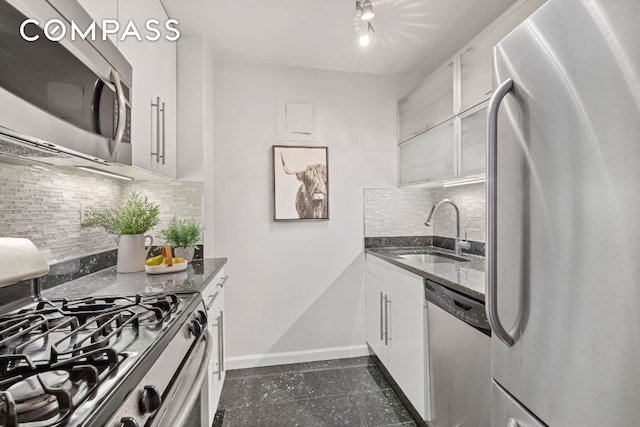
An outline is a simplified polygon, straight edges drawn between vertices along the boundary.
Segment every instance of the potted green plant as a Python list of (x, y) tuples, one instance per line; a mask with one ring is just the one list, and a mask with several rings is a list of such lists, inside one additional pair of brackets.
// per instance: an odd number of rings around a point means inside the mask
[[(152, 202), (146, 196), (142, 196), (136, 192), (131, 192), (121, 208), (110, 208), (98, 210), (88, 207), (86, 211), (83, 225), (91, 227), (98, 227), (115, 236), (118, 244), (117, 273), (129, 273), (143, 271), (146, 258), (153, 244), (153, 237), (144, 234), (159, 223), (159, 205)], [(150, 240), (149, 245), (145, 248), (146, 239)]]
[(194, 219), (184, 219), (180, 220), (174, 217), (170, 220), (167, 228), (160, 231), (159, 234), (167, 245), (174, 247), (174, 252), (177, 257), (185, 258), (187, 262), (191, 262), (193, 258), (196, 246), (201, 240), (203, 229)]

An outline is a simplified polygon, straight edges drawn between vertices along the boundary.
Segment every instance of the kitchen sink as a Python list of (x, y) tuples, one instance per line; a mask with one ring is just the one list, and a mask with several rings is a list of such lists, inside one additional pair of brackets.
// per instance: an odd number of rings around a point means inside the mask
[(470, 262), (469, 259), (446, 253), (431, 250), (419, 251), (414, 250), (409, 253), (396, 253), (397, 256), (403, 259), (410, 261), (415, 261), (425, 263), (449, 263), (453, 261), (458, 262)]

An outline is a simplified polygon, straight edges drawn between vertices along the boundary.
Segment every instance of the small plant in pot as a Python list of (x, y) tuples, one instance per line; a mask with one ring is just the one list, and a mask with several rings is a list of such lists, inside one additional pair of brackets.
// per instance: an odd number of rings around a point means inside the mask
[(202, 238), (203, 228), (193, 219), (184, 219), (180, 220), (174, 217), (170, 220), (167, 228), (160, 231), (159, 234), (163, 239), (167, 245), (174, 247), (174, 252), (177, 257), (185, 258), (187, 262), (191, 262), (194, 256), (195, 248)]
[[(85, 218), (82, 224), (86, 226), (100, 228), (110, 234), (115, 235), (118, 244), (117, 273), (129, 273), (143, 271), (146, 259), (153, 244), (153, 237), (143, 234), (150, 230), (159, 223), (159, 205), (152, 202), (146, 196), (142, 196), (136, 192), (131, 192), (121, 208), (109, 208), (98, 210), (88, 207), (85, 213)], [(150, 240), (149, 245), (145, 248), (146, 239)]]

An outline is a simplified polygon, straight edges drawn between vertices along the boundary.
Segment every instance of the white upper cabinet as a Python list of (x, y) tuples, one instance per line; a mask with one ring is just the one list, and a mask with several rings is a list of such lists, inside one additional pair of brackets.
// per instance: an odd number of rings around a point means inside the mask
[(399, 102), (399, 115), (400, 143), (453, 117), (454, 113), (454, 94), (453, 90), (454, 72), (454, 65), (452, 61), (435, 72), (416, 90)]
[(152, 160), (152, 168), (159, 174), (175, 179), (177, 172), (177, 61), (176, 43), (162, 39), (156, 42), (157, 54), (156, 58), (157, 76), (157, 85), (154, 89), (160, 99), (160, 109), (161, 131), (155, 151), (159, 149), (160, 156), (154, 156)]
[(520, 0), (459, 52), (425, 80), (419, 87), (400, 101), (398, 106), (399, 126), (400, 186), (424, 183), (436, 183), (446, 180), (483, 174), (485, 170), (486, 126), (486, 103), (492, 92), (492, 75), (493, 47), (503, 38), (543, 4), (547, 0)]
[(456, 127), (456, 121), (452, 119), (441, 125), (420, 134), (400, 146), (400, 185), (406, 185), (443, 180), (455, 177), (456, 172), (454, 160), (455, 156)]
[(459, 176), (465, 177), (470, 175), (481, 174), (485, 172), (487, 127), (487, 102), (484, 103), (460, 115), (460, 136), (459, 159)]
[[(97, 25), (102, 28), (102, 21), (105, 19), (118, 19), (118, 0), (77, 0), (80, 4), (88, 13), (94, 21), (96, 21)], [(118, 42), (118, 37), (114, 34), (109, 35), (110, 40), (117, 46)]]
[[(176, 61), (176, 45), (163, 37), (156, 41), (138, 40), (134, 37), (129, 37), (125, 40), (119, 42), (118, 47), (133, 67), (132, 126), (132, 149), (133, 165), (154, 172), (172, 179), (176, 178)], [(132, 20), (139, 29), (144, 29), (146, 20), (153, 18), (163, 22), (168, 18), (159, 0), (118, 0), (118, 18), (122, 26)]]
[(460, 85), (461, 107), (460, 111), (464, 111), (488, 99), (492, 92), (492, 69), (493, 47), (531, 14), (541, 6), (547, 0), (529, 0), (519, 4), (504, 14), (460, 52)]

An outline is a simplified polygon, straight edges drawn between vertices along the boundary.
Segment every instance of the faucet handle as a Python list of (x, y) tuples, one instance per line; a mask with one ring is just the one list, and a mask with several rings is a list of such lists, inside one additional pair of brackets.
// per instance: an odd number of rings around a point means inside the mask
[(467, 237), (467, 232), (465, 232), (465, 237), (464, 239), (458, 238), (460, 239), (456, 239), (456, 246), (460, 248), (461, 249), (469, 250), (471, 247), (471, 245)]

